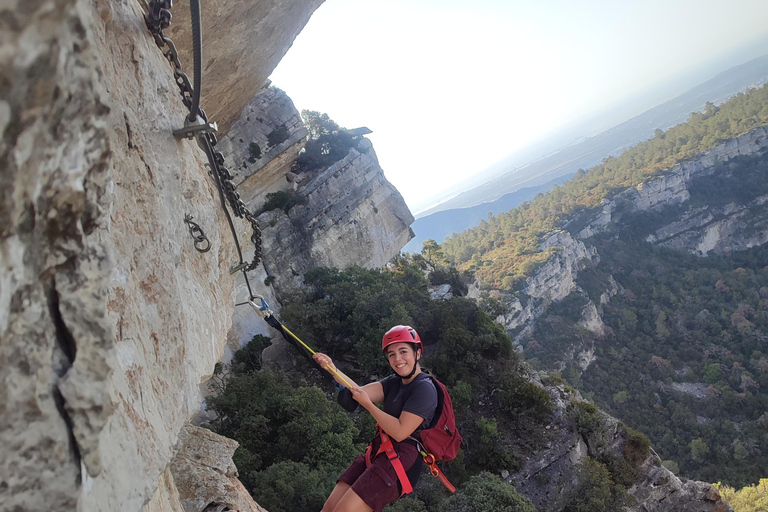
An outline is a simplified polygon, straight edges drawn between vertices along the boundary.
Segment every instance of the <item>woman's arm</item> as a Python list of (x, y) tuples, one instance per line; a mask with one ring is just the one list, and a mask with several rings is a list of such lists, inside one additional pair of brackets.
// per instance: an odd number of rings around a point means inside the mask
[[(399, 418), (388, 414), (377, 407), (373, 402), (372, 398), (365, 389), (372, 385), (370, 384), (363, 388), (357, 387), (351, 389), (353, 397), (358, 402), (372, 415), (379, 425), (390, 437), (399, 442), (404, 440), (409, 437), (424, 420), (424, 418), (412, 413), (405, 411), (402, 412)], [(374, 385), (378, 385), (381, 390), (381, 398), (383, 401), (383, 389), (380, 383), (371, 383)]]
[[(316, 353), (313, 357), (318, 364), (329, 372), (337, 382), (349, 388), (355, 400), (363, 406), (374, 418), (384, 431), (394, 439), (399, 442), (409, 437), (425, 419), (413, 413), (403, 411), (399, 418), (390, 415), (381, 410), (374, 403), (384, 401), (383, 387), (380, 382), (374, 382), (361, 387), (334, 366), (331, 358), (321, 353)], [(329, 367), (335, 370), (330, 372)]]

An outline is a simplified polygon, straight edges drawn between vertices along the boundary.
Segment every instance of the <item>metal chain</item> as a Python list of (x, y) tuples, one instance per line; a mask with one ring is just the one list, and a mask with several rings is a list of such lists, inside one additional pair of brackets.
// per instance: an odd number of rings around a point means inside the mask
[[(203, 109), (198, 107), (197, 117), (203, 120), (201, 124), (193, 125), (174, 131), (175, 135), (190, 137), (198, 136), (198, 143), (207, 154), (213, 171), (218, 175), (217, 186), (220, 186), (234, 213), (239, 218), (244, 218), (251, 224), (252, 232), (251, 240), (255, 247), (253, 260), (248, 265), (242, 261), (237, 270), (251, 271), (257, 267), (261, 259), (261, 229), (255, 217), (242, 200), (235, 188), (232, 175), (224, 165), (224, 158), (221, 152), (215, 149), (217, 139), (214, 133), (216, 129), (215, 124), (209, 123)], [(152, 34), (156, 44), (173, 67), (174, 78), (179, 88), (184, 105), (191, 110), (194, 90), (188, 76), (183, 71), (176, 47), (171, 39), (163, 34), (163, 29), (170, 27), (172, 16), (170, 12), (173, 0), (150, 0), (148, 7), (148, 12), (145, 16), (146, 25)], [(239, 251), (239, 242), (233, 227), (230, 222), (236, 242)]]
[(194, 240), (194, 245), (197, 251), (203, 253), (210, 251), (211, 244), (210, 240), (205, 235), (203, 231), (198, 224), (193, 221), (193, 217), (189, 214), (186, 214), (184, 220), (188, 226), (190, 234)]

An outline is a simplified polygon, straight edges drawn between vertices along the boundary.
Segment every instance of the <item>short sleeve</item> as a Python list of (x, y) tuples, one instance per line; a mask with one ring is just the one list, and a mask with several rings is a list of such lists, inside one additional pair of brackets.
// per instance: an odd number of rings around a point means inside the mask
[(435, 414), (438, 402), (437, 391), (433, 383), (431, 378), (424, 378), (419, 381), (416, 386), (411, 392), (403, 407), (403, 410), (417, 415), (425, 419), (425, 421), (422, 426), (429, 424)]
[(398, 384), (395, 380), (396, 376), (394, 375), (390, 375), (378, 381), (382, 385), (382, 389), (385, 397), (387, 397), (391, 392), (393, 384)]

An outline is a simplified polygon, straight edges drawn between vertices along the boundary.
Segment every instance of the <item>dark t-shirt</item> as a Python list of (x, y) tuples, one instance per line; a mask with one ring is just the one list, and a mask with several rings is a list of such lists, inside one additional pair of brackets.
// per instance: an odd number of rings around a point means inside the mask
[(432, 381), (426, 373), (419, 373), (410, 384), (403, 384), (402, 378), (397, 375), (391, 375), (381, 380), (384, 393), (383, 409), (386, 413), (398, 418), (403, 411), (411, 412), (425, 419), (416, 431), (427, 427), (432, 420), (438, 404), (437, 391)]

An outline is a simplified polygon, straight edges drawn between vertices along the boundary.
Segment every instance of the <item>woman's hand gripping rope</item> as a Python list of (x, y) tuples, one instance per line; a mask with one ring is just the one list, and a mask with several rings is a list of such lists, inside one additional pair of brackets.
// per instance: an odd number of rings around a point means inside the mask
[(313, 352), (308, 346), (304, 345), (312, 354), (313, 359), (323, 368), (333, 375), (334, 379), (352, 392), (354, 397), (356, 389), (364, 393), (360, 387), (345, 375), (336, 369), (330, 357), (322, 353)]

